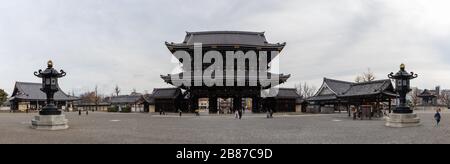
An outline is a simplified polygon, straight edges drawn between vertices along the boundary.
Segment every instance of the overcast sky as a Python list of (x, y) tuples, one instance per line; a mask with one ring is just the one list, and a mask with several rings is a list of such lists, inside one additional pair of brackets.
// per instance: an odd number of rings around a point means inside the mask
[(32, 73), (47, 66), (45, 61), (52, 59), (57, 69), (63, 68), (69, 74), (59, 82), (65, 92), (74, 90), (76, 94), (92, 90), (97, 84), (102, 93), (110, 95), (116, 84), (122, 88), (123, 94), (128, 94), (134, 88), (140, 92), (150, 91), (158, 87), (168, 87), (160, 78), (160, 74), (169, 74), (176, 65), (171, 62), (171, 54), (164, 45), (164, 41), (175, 42), (182, 42), (186, 31), (228, 30), (251, 31), (265, 31), (269, 42), (288, 42), (281, 55), (281, 73), (292, 74), (292, 79), (282, 87), (292, 87), (300, 81), (311, 83), (319, 88), (324, 77), (353, 81), (356, 75), (370, 68), (378, 79), (386, 78), (387, 73), (398, 70), (401, 63), (406, 63), (408, 71), (415, 71), (420, 77), (411, 83), (422, 88), (433, 88), (437, 85), (450, 89), (450, 1), (446, 0), (257, 0), (92, 0), (0, 0), (0, 87), (11, 93), (15, 81), (40, 82)]

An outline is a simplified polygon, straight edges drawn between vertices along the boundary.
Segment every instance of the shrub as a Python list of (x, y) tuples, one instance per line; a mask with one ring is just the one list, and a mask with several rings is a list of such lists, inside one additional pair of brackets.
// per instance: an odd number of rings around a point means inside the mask
[(122, 107), (121, 109), (121, 113), (131, 113), (131, 107), (127, 107), (129, 106), (125, 107)]
[(108, 107), (107, 110), (109, 112), (118, 112), (118, 110), (119, 110), (117, 106), (110, 106), (112, 107)]

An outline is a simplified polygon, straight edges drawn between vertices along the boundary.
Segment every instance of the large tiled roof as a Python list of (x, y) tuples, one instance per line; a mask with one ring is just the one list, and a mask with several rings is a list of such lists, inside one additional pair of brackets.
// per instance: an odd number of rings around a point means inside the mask
[(267, 42), (264, 32), (258, 32), (236, 31), (205, 31), (203, 32), (187, 32), (185, 38), (183, 42), (178, 44), (172, 43), (171, 44), (167, 43), (168, 45), (183, 46), (192, 46), (196, 43), (201, 43), (204, 45), (229, 45), (258, 46), (284, 46), (286, 43), (280, 44), (281, 43), (273, 44)]
[(152, 94), (146, 94), (142, 96), (142, 100), (152, 105), (155, 104), (155, 100)]
[(337, 99), (337, 96), (333, 95), (320, 95), (322, 96), (317, 96), (311, 97), (306, 100), (310, 101), (322, 101), (333, 100)]
[[(276, 81), (276, 78), (272, 78), (273, 77), (278, 77), (278, 83), (281, 84), (286, 82), (291, 76), (290, 74), (284, 75), (286, 74), (276, 74), (268, 72), (267, 73), (267, 80), (261, 80), (256, 77), (252, 78), (247, 75), (249, 75), (248, 71), (245, 71), (245, 76), (241, 76), (235, 77), (237, 76), (229, 76), (225, 75), (222, 77), (217, 77), (217, 78), (213, 76), (213, 78), (216, 78), (216, 80), (223, 80), (223, 83), (226, 83), (226, 80), (231, 79), (238, 82), (243, 82), (247, 83), (250, 82), (254, 82), (257, 84), (261, 84), (261, 82), (263, 82), (267, 83), (271, 82), (275, 79)], [(196, 79), (194, 76), (194, 73), (190, 73), (191, 77), (183, 77), (186, 78), (187, 79), (182, 79), (182, 81), (173, 81), (173, 77), (182, 77), (184, 76), (185, 72), (181, 72), (183, 73), (165, 75), (161, 75), (161, 77), (166, 83), (170, 84), (174, 84), (174, 82), (176, 82), (180, 83), (184, 80), (191, 80), (191, 84), (193, 84)]]
[[(271, 90), (269, 94), (269, 92), (262, 92), (263, 95), (262, 96), (263, 98), (267, 98), (284, 99), (299, 99), (303, 98), (298, 94), (296, 89), (294, 88), (278, 88), (278, 92), (272, 92), (275, 90)], [(274, 97), (274, 94), (278, 94), (276, 95)]]
[(352, 84), (349, 90), (347, 90), (343, 96), (352, 96), (369, 95), (378, 94), (382, 92), (386, 92), (390, 94), (395, 94), (393, 90), (391, 81), (388, 79), (384, 80), (379, 80), (375, 81), (358, 83)]
[(283, 99), (296, 99), (302, 97), (296, 92), (298, 91), (294, 88), (279, 88), (279, 91), (277, 96), (276, 97), (276, 98)]
[(308, 101), (325, 101), (336, 100), (340, 98), (358, 97), (365, 96), (369, 96), (373, 95), (382, 94), (392, 97), (397, 96), (392, 85), (391, 80), (387, 79), (368, 82), (355, 83), (325, 78), (324, 79), (324, 85), (328, 86), (328, 88), (336, 93), (332, 94), (322, 95), (317, 95), (308, 99)]
[(435, 93), (437, 91), (433, 92), (429, 90), (425, 89), (420, 95), (417, 96), (420, 97), (437, 97)]
[(157, 88), (153, 90), (152, 97), (155, 99), (174, 99), (181, 95), (181, 89), (177, 88)]
[[(40, 83), (20, 82), (16, 82), (12, 97), (13, 100), (16, 99), (34, 101), (45, 101), (46, 99), (46, 94), (40, 90), (42, 88), (42, 84)], [(55, 93), (54, 98), (57, 101), (71, 101), (78, 100), (78, 98), (76, 97), (70, 96), (65, 93), (60, 89), (59, 90), (59, 91)]]
[(329, 88), (330, 89), (338, 95), (344, 94), (347, 90), (349, 90), (352, 84), (354, 84), (355, 83), (343, 81), (337, 80), (326, 78), (324, 78), (324, 82)]
[(111, 97), (109, 102), (112, 104), (130, 104), (135, 103), (140, 99), (142, 95), (121, 95), (117, 96)]

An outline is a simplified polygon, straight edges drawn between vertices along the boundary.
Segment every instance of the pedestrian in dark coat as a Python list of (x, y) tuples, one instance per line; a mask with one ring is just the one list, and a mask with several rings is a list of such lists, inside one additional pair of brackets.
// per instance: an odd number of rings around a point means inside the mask
[(441, 118), (440, 109), (438, 109), (435, 114), (434, 117), (434, 118), (436, 121), (436, 127), (438, 127), (441, 120)]
[(239, 119), (242, 119), (242, 113), (243, 115), (242, 110), (243, 109), (239, 110), (238, 111)]

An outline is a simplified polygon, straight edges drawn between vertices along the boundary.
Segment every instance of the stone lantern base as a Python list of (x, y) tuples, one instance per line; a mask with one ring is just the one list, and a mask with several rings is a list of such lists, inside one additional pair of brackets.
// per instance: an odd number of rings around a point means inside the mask
[(420, 126), (420, 118), (416, 115), (418, 114), (410, 113), (403, 113), (401, 114), (393, 113), (389, 115), (389, 116), (386, 120), (386, 126), (389, 127), (399, 128), (408, 127), (413, 127)]
[(32, 124), (31, 128), (39, 130), (64, 130), (69, 128), (68, 124), (68, 120), (65, 117), (65, 115), (40, 115), (38, 116), (34, 116), (36, 117), (32, 120)]

